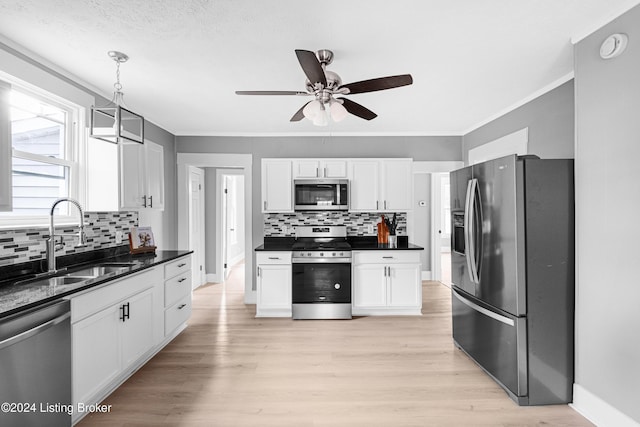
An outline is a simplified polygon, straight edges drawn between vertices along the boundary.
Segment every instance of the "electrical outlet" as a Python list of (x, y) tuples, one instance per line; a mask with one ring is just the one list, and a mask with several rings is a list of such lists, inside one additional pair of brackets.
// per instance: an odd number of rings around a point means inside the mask
[(118, 230), (115, 234), (115, 243), (120, 244), (118, 243), (122, 243), (123, 237), (123, 232)]
[(367, 233), (369, 234), (373, 234), (374, 230), (373, 232), (373, 224), (368, 224), (367, 227)]

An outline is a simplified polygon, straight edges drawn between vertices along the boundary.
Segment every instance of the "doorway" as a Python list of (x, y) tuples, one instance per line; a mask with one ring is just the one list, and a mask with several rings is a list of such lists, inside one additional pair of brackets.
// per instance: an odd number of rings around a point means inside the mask
[(244, 220), (245, 216), (244, 201), (244, 176), (242, 170), (232, 169), (216, 169), (216, 181), (218, 185), (216, 192), (217, 205), (220, 208), (216, 210), (216, 227), (218, 231), (221, 249), (218, 253), (216, 265), (221, 267), (220, 280), (225, 281), (228, 277), (232, 267), (244, 260), (245, 252), (245, 235)]

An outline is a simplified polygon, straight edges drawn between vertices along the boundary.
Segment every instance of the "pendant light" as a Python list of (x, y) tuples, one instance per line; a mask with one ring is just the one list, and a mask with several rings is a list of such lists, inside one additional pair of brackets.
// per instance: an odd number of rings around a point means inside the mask
[(116, 51), (109, 51), (108, 54), (116, 64), (116, 83), (114, 83), (114, 93), (109, 105), (102, 107), (92, 106), (91, 111), (91, 121), (90, 136), (102, 140), (113, 143), (117, 143), (124, 140), (144, 144), (144, 118), (130, 110), (125, 108), (123, 99), (124, 95), (120, 81), (120, 65), (126, 62), (129, 58), (126, 54)]

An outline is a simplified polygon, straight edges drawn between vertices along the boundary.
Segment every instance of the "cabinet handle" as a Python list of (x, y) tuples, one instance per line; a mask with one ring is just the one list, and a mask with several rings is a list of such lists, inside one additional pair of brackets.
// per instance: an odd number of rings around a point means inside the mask
[(387, 273), (387, 268), (389, 267), (385, 266), (384, 269), (384, 275), (386, 278), (388, 274)]
[(262, 209), (266, 211), (267, 209), (267, 203), (266, 199), (263, 203), (264, 209)]
[(376, 210), (380, 209), (379, 208), (379, 202), (380, 201), (376, 200)]
[(149, 196), (149, 207), (152, 208), (153, 206), (153, 201), (152, 203), (153, 196)]
[(178, 280), (178, 283), (181, 283), (185, 281), (187, 279), (185, 278), (180, 278), (182, 279)]
[(281, 258), (279, 257), (268, 257), (268, 259), (273, 260), (278, 260)]
[(384, 208), (386, 211), (387, 207), (387, 202), (385, 199), (384, 204)]
[(327, 167), (324, 167), (324, 176), (326, 179), (327, 175)]
[(143, 207), (145, 207), (146, 209), (147, 205), (147, 196), (145, 195), (142, 196), (143, 200)]
[(381, 258), (386, 259), (393, 259), (393, 256), (384, 256)]
[(260, 277), (260, 268), (258, 265), (257, 270), (257, 277)]
[(178, 265), (179, 268), (183, 267), (187, 265), (186, 263), (182, 263)]
[(319, 177), (319, 169), (320, 168), (316, 167), (316, 177)]
[(182, 304), (176, 308), (178, 308), (178, 310), (180, 310), (187, 306), (187, 304)]
[(120, 307), (121, 313), (120, 321), (121, 319), (123, 322), (130, 318), (130, 307), (129, 303), (125, 303), (127, 304), (124, 304)]

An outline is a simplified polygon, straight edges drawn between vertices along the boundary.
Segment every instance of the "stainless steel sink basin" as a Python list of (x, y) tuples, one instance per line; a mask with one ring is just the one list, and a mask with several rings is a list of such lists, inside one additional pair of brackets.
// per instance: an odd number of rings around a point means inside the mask
[(117, 274), (125, 271), (129, 269), (129, 267), (120, 266), (104, 265), (100, 265), (68, 273), (64, 276), (69, 277), (88, 277), (93, 278), (113, 273)]
[(49, 285), (61, 285), (77, 283), (88, 280), (94, 277), (75, 276), (71, 277), (72, 276), (57, 276), (59, 277), (54, 277), (44, 280), (49, 282)]

